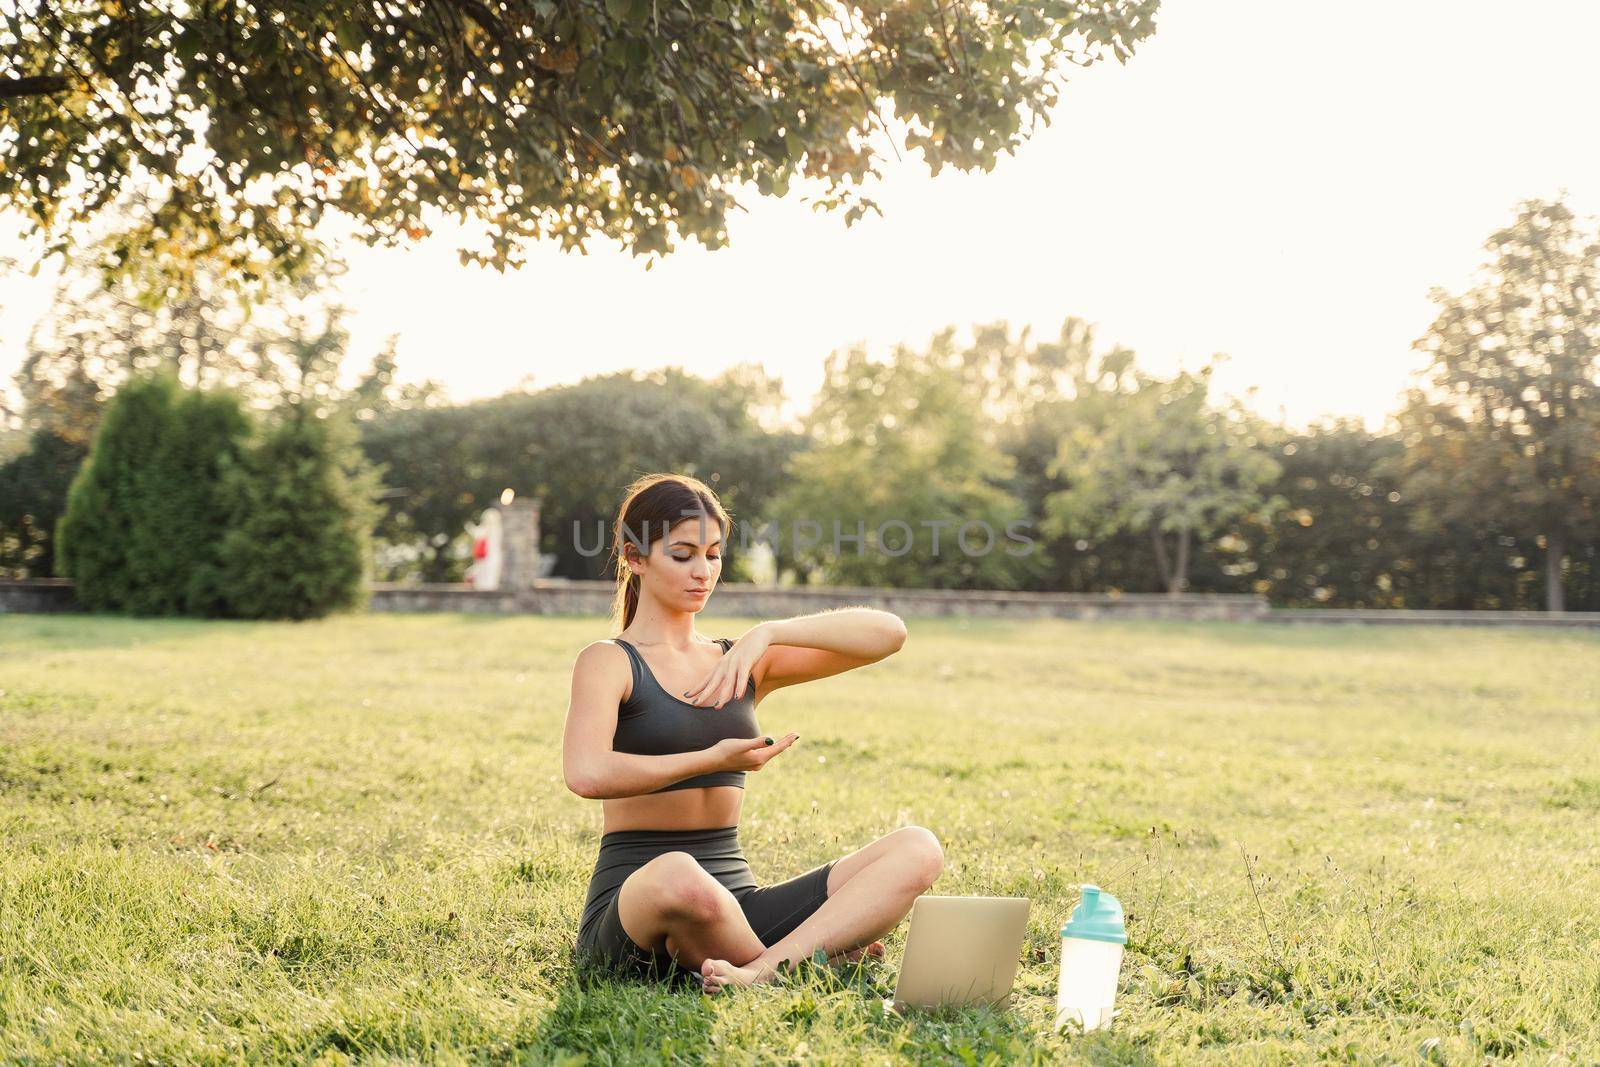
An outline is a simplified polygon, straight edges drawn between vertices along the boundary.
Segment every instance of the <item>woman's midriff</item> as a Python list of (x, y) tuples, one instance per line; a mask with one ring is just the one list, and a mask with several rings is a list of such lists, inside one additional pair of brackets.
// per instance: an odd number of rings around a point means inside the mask
[(689, 788), (639, 796), (603, 800), (603, 832), (643, 829), (678, 830), (708, 829), (738, 825), (744, 790), (734, 785)]

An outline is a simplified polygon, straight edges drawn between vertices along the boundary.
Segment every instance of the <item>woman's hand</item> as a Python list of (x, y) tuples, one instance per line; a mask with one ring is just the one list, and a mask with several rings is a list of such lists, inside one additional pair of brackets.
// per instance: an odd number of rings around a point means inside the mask
[(683, 697), (689, 703), (720, 708), (731, 699), (741, 699), (746, 695), (751, 672), (771, 644), (769, 626), (765, 623), (759, 623), (733, 642), (717, 666), (700, 686), (686, 692)]
[(755, 738), (727, 738), (712, 747), (720, 770), (758, 772), (773, 758), (787, 749), (798, 740), (798, 733), (792, 732), (777, 740), (769, 735)]

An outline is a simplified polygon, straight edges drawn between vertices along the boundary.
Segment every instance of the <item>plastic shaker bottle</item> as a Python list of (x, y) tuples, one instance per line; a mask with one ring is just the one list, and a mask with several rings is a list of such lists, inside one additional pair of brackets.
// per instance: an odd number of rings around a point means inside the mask
[(1092, 885), (1083, 885), (1081, 900), (1062, 929), (1062, 954), (1055, 1025), (1058, 1029), (1074, 1021), (1087, 1031), (1110, 1024), (1123, 949), (1127, 941), (1122, 907), (1116, 898)]

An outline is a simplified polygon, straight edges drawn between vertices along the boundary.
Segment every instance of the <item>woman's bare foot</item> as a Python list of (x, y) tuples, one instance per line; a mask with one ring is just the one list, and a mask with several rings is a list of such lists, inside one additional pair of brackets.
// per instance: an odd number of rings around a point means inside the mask
[(708, 959), (703, 961), (701, 970), (703, 993), (714, 994), (729, 986), (748, 986), (772, 981), (776, 974), (775, 969), (769, 969), (757, 960), (743, 967), (736, 966), (725, 960)]
[[(736, 966), (727, 961), (707, 959), (702, 962), (701, 970), (703, 991), (708, 994), (720, 992), (726, 986), (746, 986), (770, 982), (776, 977), (776, 970), (756, 961), (742, 967)], [(875, 940), (863, 948), (855, 948), (829, 958), (830, 963), (836, 964), (842, 959), (854, 962), (860, 959), (863, 953), (880, 958), (886, 953), (882, 942)]]
[(829, 957), (829, 963), (836, 966), (842, 962), (855, 962), (860, 960), (864, 954), (870, 956), (881, 958), (886, 954), (883, 942), (875, 940), (863, 948), (855, 948)]

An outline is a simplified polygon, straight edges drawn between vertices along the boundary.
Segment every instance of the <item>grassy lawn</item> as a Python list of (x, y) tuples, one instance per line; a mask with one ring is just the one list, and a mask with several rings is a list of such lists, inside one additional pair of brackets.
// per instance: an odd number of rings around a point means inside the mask
[[(713, 997), (632, 985), (579, 988), (566, 959), (598, 840), (600, 807), (563, 789), (558, 753), (571, 661), (583, 643), (607, 635), (602, 619), (367, 615), (293, 626), (0, 615), (0, 1056), (8, 1062), (634, 1063), (639, 1062), (1117, 1062), (1591, 1059), (1600, 1055), (1600, 639), (1590, 635), (1433, 628), (1275, 628), (1267, 625), (910, 620), (911, 640), (890, 662), (774, 695), (759, 710), (766, 731), (800, 730), (801, 743), (749, 782), (742, 834), (758, 879), (779, 880), (911, 822), (934, 830), (948, 857), (935, 893), (1025, 895), (1034, 901), (1014, 1008), (897, 1020), (881, 1012), (903, 946), (901, 926), (880, 971), (840, 976), (815, 970), (779, 987)], [(1131, 913), (1118, 1020), (1108, 1032), (1073, 1039), (1050, 1033), (1061, 924), (1082, 881), (1116, 892)], [(707, 636), (738, 635), (746, 622), (705, 618)]]

